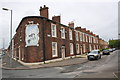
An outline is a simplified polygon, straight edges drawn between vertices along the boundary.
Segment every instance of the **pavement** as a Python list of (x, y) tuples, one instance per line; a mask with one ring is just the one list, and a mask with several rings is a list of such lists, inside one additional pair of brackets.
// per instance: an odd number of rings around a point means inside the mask
[(55, 67), (70, 66), (70, 65), (81, 64), (88, 62), (86, 54), (83, 54), (78, 57), (67, 59), (60, 61), (52, 62), (43, 64), (29, 65), (24, 65), (19, 62), (16, 60), (12, 59), (11, 63), (12, 61), (12, 66), (10, 63), (10, 57), (8, 55), (4, 55), (2, 59), (2, 69), (13, 70), (24, 70), (35, 69), (42, 68)]

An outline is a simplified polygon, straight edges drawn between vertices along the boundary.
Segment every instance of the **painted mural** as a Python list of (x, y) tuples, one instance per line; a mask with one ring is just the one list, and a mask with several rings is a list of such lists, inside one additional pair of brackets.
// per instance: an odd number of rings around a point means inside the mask
[(37, 25), (38, 24), (29, 24), (31, 25), (27, 25), (26, 28), (26, 46), (38, 46), (39, 36), (39, 29)]

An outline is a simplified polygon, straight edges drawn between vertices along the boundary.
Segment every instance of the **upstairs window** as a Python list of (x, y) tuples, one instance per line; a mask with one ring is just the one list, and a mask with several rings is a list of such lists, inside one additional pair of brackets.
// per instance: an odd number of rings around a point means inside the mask
[(70, 53), (72, 56), (73, 52), (73, 43), (70, 43)]
[(54, 24), (51, 25), (52, 37), (57, 37), (56, 32), (56, 25)]
[(91, 37), (91, 43), (93, 43), (93, 37)]
[(91, 38), (89, 34), (89, 43), (91, 43)]
[(86, 34), (86, 42), (88, 42), (88, 36)]
[(80, 31), (80, 41), (82, 41), (82, 33)]
[(69, 39), (72, 40), (72, 31), (73, 30), (69, 29)]
[(65, 39), (65, 28), (63, 27), (61, 27), (61, 38)]
[(84, 54), (86, 51), (86, 46), (87, 45), (83, 44), (83, 48)]
[(96, 41), (98, 43), (99, 43), (97, 38)]
[(83, 42), (85, 42), (85, 34), (83, 32)]
[(76, 31), (76, 41), (79, 41), (78, 36), (78, 31)]

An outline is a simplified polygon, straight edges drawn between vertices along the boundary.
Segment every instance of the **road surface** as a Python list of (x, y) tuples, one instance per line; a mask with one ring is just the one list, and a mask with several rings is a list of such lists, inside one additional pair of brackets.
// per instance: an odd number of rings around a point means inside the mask
[(2, 70), (2, 75), (3, 73), (2, 77), (5, 78), (114, 78), (114, 74), (113, 73), (118, 71), (118, 53), (120, 53), (120, 50), (119, 52), (118, 50), (113, 52), (109, 55), (103, 55), (101, 59), (97, 60), (89, 61), (85, 63), (81, 64), (66, 66), (62, 67), (58, 67), (44, 68), (29, 70)]

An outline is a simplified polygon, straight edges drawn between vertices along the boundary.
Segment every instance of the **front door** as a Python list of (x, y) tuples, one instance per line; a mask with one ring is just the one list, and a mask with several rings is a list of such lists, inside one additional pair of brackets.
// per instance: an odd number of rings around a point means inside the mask
[(65, 46), (62, 46), (61, 49), (62, 59), (65, 59)]

